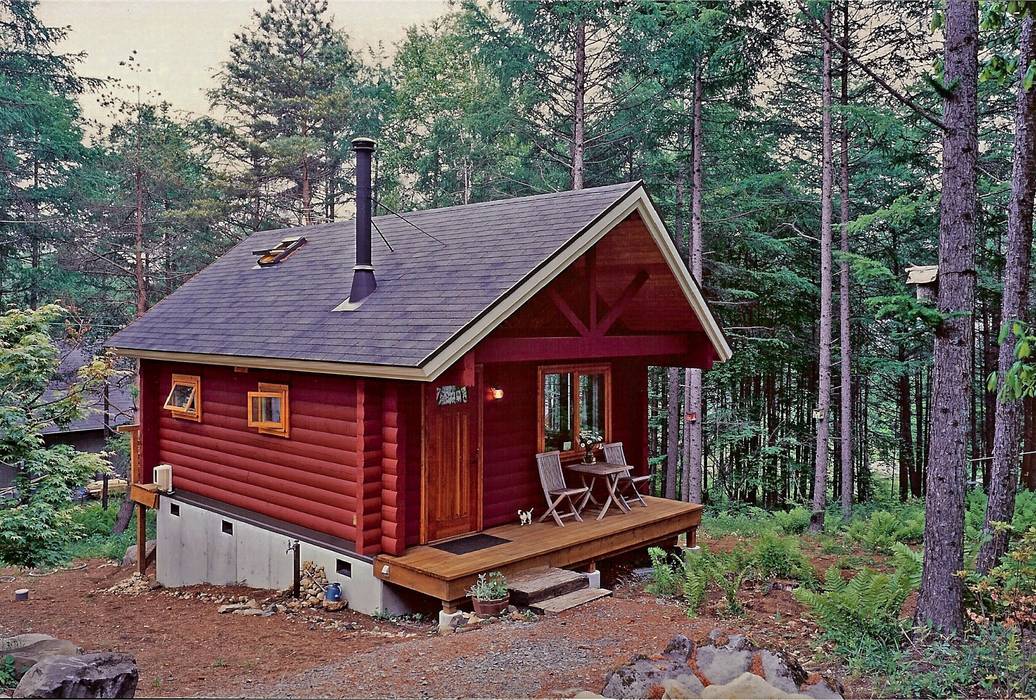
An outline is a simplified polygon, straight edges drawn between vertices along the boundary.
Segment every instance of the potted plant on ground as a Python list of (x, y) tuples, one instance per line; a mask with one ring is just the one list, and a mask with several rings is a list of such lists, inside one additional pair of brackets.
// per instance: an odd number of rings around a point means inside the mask
[(479, 573), (476, 583), (467, 591), (472, 600), (475, 613), (481, 616), (497, 616), (509, 606), (509, 591), (506, 579), (501, 572)]

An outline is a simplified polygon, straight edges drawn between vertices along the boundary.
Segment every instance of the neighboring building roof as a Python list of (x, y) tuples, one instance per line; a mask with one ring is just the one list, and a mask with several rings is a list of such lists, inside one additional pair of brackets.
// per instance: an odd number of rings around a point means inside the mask
[[(374, 218), (374, 224), (395, 251), (391, 252), (375, 231), (373, 252), (378, 288), (356, 311), (335, 310), (349, 297), (355, 249), (353, 221), (255, 233), (109, 340), (107, 344), (131, 356), (422, 380), (433, 379), (630, 213), (638, 210), (664, 254), (722, 361), (730, 357), (730, 348), (663, 226), (641, 182), (420, 211)], [(254, 250), (269, 249), (288, 236), (304, 236), (307, 242), (276, 265), (259, 268)]]
[[(105, 402), (103, 388), (98, 388), (90, 391), (85, 401), (83, 416), (67, 425), (59, 426), (51, 423), (40, 431), (45, 435), (55, 435), (76, 432), (100, 430), (104, 429)], [(131, 391), (133, 380), (130, 374), (111, 379), (108, 384), (108, 427), (113, 430), (119, 425), (131, 422), (134, 417), (135, 404)], [(45, 400), (56, 399), (63, 395), (75, 380), (77, 371), (93, 358), (86, 349), (76, 347), (61, 349), (62, 358), (56, 375), (44, 396)]]

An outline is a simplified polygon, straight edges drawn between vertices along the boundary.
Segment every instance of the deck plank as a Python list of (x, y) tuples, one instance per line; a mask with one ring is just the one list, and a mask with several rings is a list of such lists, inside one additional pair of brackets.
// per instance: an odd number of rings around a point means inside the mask
[(511, 541), (469, 553), (458, 555), (428, 546), (416, 546), (398, 556), (378, 555), (375, 560), (375, 574), (384, 580), (446, 600), (463, 598), (463, 591), (479, 573), (496, 570), (509, 574), (539, 566), (564, 567), (613, 556), (681, 534), (700, 524), (701, 506), (667, 499), (647, 497), (648, 508), (634, 506), (629, 514), (614, 512), (597, 522), (591, 513), (583, 522), (569, 522), (562, 528), (549, 521), (524, 527), (516, 523), (490, 528), (485, 533)]

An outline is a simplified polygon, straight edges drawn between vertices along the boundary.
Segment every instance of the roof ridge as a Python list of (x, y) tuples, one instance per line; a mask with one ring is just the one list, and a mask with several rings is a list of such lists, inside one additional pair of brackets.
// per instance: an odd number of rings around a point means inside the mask
[[(417, 209), (399, 213), (405, 216), (415, 215), (446, 211), (464, 208), (482, 208), (487, 206), (519, 202), (525, 202), (535, 199), (547, 199), (566, 196), (573, 196), (613, 189), (625, 191), (629, 191), (642, 182), (642, 180), (629, 181), (576, 190), (572, 189), (513, 197), (506, 197), (498, 199), (426, 209)], [(394, 214), (374, 216), (374, 218), (396, 218)]]

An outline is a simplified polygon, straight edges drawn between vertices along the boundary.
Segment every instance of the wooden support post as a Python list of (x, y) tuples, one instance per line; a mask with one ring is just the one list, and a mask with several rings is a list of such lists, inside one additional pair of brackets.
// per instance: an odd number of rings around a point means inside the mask
[(147, 528), (147, 510), (145, 506), (141, 504), (137, 504), (137, 549), (138, 571), (143, 576), (146, 572), (148, 560), (146, 554)]
[(691, 528), (687, 531), (686, 536), (687, 548), (692, 549), (697, 548), (696, 537), (697, 526)]
[(452, 614), (458, 612), (459, 601), (447, 601), (443, 600), (442, 603), (442, 608), (444, 613), (448, 614)]

